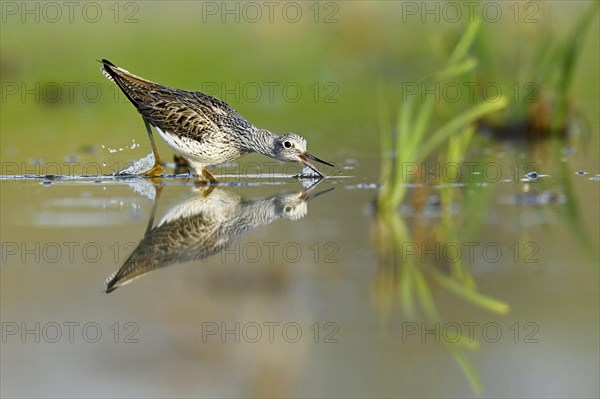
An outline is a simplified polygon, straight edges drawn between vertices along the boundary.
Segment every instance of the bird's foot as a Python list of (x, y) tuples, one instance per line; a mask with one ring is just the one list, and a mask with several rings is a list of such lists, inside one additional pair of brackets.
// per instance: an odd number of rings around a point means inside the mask
[(194, 184), (197, 187), (205, 187), (216, 186), (218, 183), (217, 179), (205, 169), (203, 169), (201, 173), (202, 174), (197, 175)]
[(147, 177), (156, 177), (160, 175), (164, 169), (163, 165), (159, 163), (155, 163), (153, 167), (149, 170), (143, 173), (142, 176)]
[(195, 190), (196, 190), (201, 193), (203, 197), (207, 197), (212, 192), (215, 190), (216, 186), (196, 183), (195, 186)]
[(219, 181), (206, 169), (203, 169), (202, 171), (202, 175), (200, 176), (204, 177), (209, 184), (215, 184)]

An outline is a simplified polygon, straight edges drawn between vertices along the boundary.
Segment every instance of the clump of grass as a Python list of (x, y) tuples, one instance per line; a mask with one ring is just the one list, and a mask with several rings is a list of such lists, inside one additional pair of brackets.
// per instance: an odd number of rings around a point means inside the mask
[[(380, 300), (385, 306), (389, 306), (388, 297), (399, 297), (405, 314), (410, 318), (415, 318), (420, 309), (426, 319), (437, 326), (442, 319), (438, 311), (430, 286), (433, 281), (458, 297), (480, 308), (502, 315), (509, 311), (509, 305), (479, 293), (467, 266), (461, 262), (453, 262), (450, 275), (440, 271), (436, 266), (417, 261), (412, 257), (402, 257), (403, 243), (427, 242), (428, 237), (412, 234), (396, 211), (406, 193), (406, 181), (403, 171), (406, 163), (422, 164), (435, 151), (445, 153), (447, 162), (460, 162), (474, 135), (476, 121), (488, 114), (502, 109), (508, 104), (504, 96), (495, 102), (481, 102), (473, 104), (440, 104), (447, 107), (447, 114), (455, 116), (432, 129), (434, 108), (438, 105), (433, 101), (419, 101), (421, 95), (418, 91), (400, 106), (394, 130), (390, 125), (387, 104), (382, 100), (380, 120), (382, 150), (381, 187), (378, 194), (375, 233), (383, 270), (390, 272), (378, 279)], [(440, 71), (420, 81), (418, 87), (422, 89), (421, 83), (439, 82), (463, 78), (473, 73), (477, 65), (477, 59), (469, 55), (470, 49), (480, 27), (480, 21), (476, 20), (470, 23), (450, 55), (446, 64)], [(476, 370), (466, 355), (464, 350), (476, 350), (479, 343), (460, 338), (457, 342), (444, 342), (476, 393), (482, 392), (482, 385)], [(447, 212), (435, 240), (442, 243), (458, 241), (458, 230)], [(455, 188), (449, 186), (441, 190), (442, 207), (451, 203)], [(447, 142), (446, 152), (441, 151)]]
[[(571, 98), (571, 90), (578, 58), (582, 52), (585, 37), (593, 19), (597, 16), (600, 2), (595, 2), (588, 10), (581, 15), (568, 35), (566, 40), (562, 42), (552, 32), (548, 32), (540, 44), (537, 51), (531, 52), (532, 56), (528, 63), (530, 69), (523, 74), (529, 78), (524, 82), (516, 83), (521, 90), (521, 96), (516, 96), (518, 101), (514, 101), (510, 111), (505, 114), (503, 118), (493, 121), (484, 121), (484, 125), (490, 127), (493, 133), (500, 138), (523, 138), (532, 140), (560, 136), (565, 136), (574, 118), (574, 108)], [(490, 44), (484, 41), (479, 47), (479, 51), (483, 53), (489, 53)], [(504, 92), (510, 92), (516, 82), (508, 82), (501, 87)], [(503, 76), (497, 76), (492, 79), (497, 83), (503, 80)], [(492, 73), (492, 65), (483, 72)]]
[[(508, 314), (510, 307), (507, 303), (490, 297), (478, 291), (476, 284), (467, 265), (460, 261), (452, 262), (449, 274), (439, 270), (438, 265), (432, 265), (418, 260), (425, 258), (424, 253), (408, 255), (402, 253), (406, 250), (405, 244), (425, 244), (428, 238), (411, 232), (402, 218), (395, 214), (377, 214), (377, 219), (374, 225), (381, 265), (381, 271), (376, 280), (375, 294), (384, 317), (391, 307), (391, 299), (398, 298), (404, 314), (409, 320), (418, 320), (421, 314), (435, 332), (443, 338), (443, 342), (469, 382), (474, 392), (478, 394), (482, 392), (483, 386), (478, 374), (467, 355), (467, 351), (476, 351), (479, 347), (479, 343), (462, 336), (456, 339), (446, 338), (439, 327), (445, 324), (436, 304), (433, 285), (436, 285), (478, 308), (500, 315)], [(443, 227), (435, 238), (443, 245), (458, 242), (458, 226), (442, 223)], [(456, 187), (449, 187), (448, 190), (456, 190)], [(418, 227), (414, 230), (422, 230)]]
[(435, 105), (434, 101), (419, 101), (421, 94), (422, 83), (445, 81), (458, 78), (472, 72), (477, 66), (477, 60), (469, 55), (469, 50), (478, 31), (481, 23), (478, 19), (470, 23), (451, 54), (445, 67), (432, 76), (421, 79), (418, 83), (419, 88), (415, 94), (407, 97), (407, 101), (400, 105), (395, 130), (390, 126), (387, 106), (383, 100), (379, 106), (380, 112), (380, 130), (382, 149), (381, 187), (377, 201), (377, 211), (394, 211), (404, 197), (406, 185), (403, 173), (403, 168), (407, 162), (418, 164), (422, 162), (433, 152), (438, 149), (452, 136), (462, 133), (478, 120), (486, 115), (504, 108), (508, 104), (505, 96), (494, 102), (480, 102), (469, 106), (463, 110), (456, 110), (455, 116), (436, 128), (431, 130), (432, 116)]

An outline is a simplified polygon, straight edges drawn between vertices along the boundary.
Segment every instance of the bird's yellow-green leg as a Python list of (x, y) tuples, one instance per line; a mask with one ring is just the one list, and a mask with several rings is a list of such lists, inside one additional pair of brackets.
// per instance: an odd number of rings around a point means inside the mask
[(154, 166), (149, 170), (143, 173), (143, 176), (151, 177), (155, 177), (160, 175), (164, 168), (159, 156), (153, 136), (151, 128), (149, 123), (143, 118), (147, 131), (152, 147), (153, 152), (155, 160)]
[[(209, 183), (213, 184), (218, 182), (216, 178), (205, 168), (203, 168), (202, 171), (202, 175)], [(200, 179), (200, 176), (199, 177)]]
[(194, 181), (195, 186), (202, 187), (211, 186), (215, 185), (218, 181), (217, 180), (207, 169), (203, 168), (202, 167), (202, 172), (198, 175), (197, 176), (195, 182)]
[(201, 192), (203, 196), (204, 197), (208, 197), (208, 195), (215, 190), (216, 187), (213, 185), (208, 186), (204, 185), (202, 185)]
[(190, 171), (191, 166), (188, 161), (184, 158), (176, 154), (174, 154), (175, 172), (175, 174), (185, 173), (186, 171)]

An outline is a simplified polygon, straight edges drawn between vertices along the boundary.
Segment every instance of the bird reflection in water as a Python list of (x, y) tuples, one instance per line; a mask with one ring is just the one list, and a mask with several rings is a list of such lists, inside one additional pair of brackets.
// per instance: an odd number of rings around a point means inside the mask
[(153, 223), (160, 191), (157, 191), (157, 198), (154, 204), (148, 226), (144, 237), (119, 270), (110, 275), (105, 281), (107, 294), (136, 278), (160, 268), (180, 263), (197, 260), (203, 260), (220, 252), (236, 241), (242, 234), (259, 226), (268, 224), (278, 219), (298, 220), (306, 215), (308, 201), (333, 189), (314, 191), (318, 183), (300, 192), (292, 193), (282, 193), (258, 200), (251, 200), (228, 190), (214, 187), (195, 189), (193, 194), (169, 210), (157, 226), (153, 228)]

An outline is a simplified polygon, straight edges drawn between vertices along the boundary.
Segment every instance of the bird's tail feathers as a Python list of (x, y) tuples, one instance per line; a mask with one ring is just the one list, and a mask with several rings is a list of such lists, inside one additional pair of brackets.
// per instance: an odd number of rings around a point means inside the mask
[(118, 67), (106, 59), (99, 61), (103, 64), (101, 71), (108, 79), (118, 85), (131, 102), (135, 104), (137, 103), (133, 97), (136, 97), (136, 92), (140, 89), (147, 89), (157, 85), (155, 83), (140, 77), (122, 68)]

